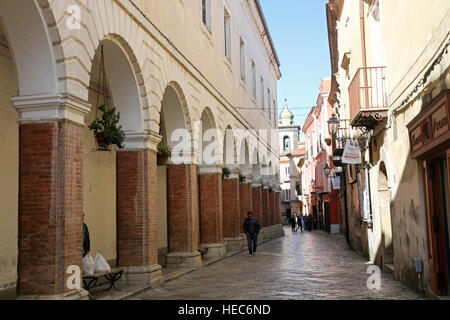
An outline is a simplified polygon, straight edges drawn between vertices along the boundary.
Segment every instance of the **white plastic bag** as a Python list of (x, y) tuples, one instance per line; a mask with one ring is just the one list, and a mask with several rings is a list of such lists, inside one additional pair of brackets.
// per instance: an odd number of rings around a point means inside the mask
[(108, 263), (104, 257), (99, 253), (97, 253), (95, 260), (95, 272), (98, 273), (107, 273), (111, 272), (111, 269)]
[(82, 265), (83, 271), (86, 276), (93, 276), (95, 272), (95, 264), (94, 260), (91, 255), (86, 255), (82, 260)]

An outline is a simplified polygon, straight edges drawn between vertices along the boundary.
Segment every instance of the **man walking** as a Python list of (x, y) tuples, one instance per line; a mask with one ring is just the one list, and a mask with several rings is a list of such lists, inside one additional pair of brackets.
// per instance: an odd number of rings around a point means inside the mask
[(258, 236), (261, 228), (259, 222), (256, 218), (253, 217), (253, 213), (252, 212), (248, 212), (248, 218), (245, 220), (244, 225), (244, 232), (247, 236), (248, 243), (249, 255), (251, 256), (257, 251)]

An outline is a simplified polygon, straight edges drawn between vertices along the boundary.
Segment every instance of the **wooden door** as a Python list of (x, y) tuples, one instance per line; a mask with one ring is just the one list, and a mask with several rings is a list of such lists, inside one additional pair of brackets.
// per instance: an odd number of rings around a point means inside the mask
[(444, 227), (442, 190), (442, 173), (439, 159), (434, 159), (427, 162), (425, 179), (427, 190), (426, 189), (427, 199), (427, 222), (429, 249), (430, 286), (434, 293), (442, 296), (448, 294), (448, 279), (446, 258), (445, 232)]

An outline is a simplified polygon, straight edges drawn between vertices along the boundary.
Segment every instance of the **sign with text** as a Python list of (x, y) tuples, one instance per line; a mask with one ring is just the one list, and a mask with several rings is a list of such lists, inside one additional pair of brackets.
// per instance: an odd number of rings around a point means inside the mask
[(436, 151), (441, 152), (446, 143), (450, 142), (450, 126), (449, 122), (450, 112), (450, 90), (445, 90), (439, 95), (415, 118), (407, 125), (409, 132), (411, 152), (413, 159), (422, 158)]
[(342, 163), (347, 164), (360, 164), (362, 160), (361, 153), (361, 152), (358, 141), (357, 140), (351, 141), (352, 140), (347, 140), (346, 144), (342, 158)]
[(333, 177), (331, 178), (333, 189), (336, 190), (340, 190), (341, 183), (340, 182), (340, 177)]

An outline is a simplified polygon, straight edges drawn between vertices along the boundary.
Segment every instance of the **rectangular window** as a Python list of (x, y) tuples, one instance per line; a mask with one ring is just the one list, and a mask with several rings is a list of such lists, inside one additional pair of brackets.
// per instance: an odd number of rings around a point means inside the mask
[(253, 97), (256, 101), (257, 88), (256, 90), (256, 67), (254, 61), (252, 61), (252, 85), (253, 93)]
[(245, 61), (245, 45), (241, 37), (240, 44), (240, 66), (241, 78), (244, 83), (246, 79), (245, 72), (246, 74)]
[(278, 115), (277, 106), (275, 100), (273, 100), (273, 105), (272, 103), (273, 107), (274, 121), (274, 127), (277, 127), (278, 119)]
[(261, 107), (264, 111), (265, 109), (265, 93), (264, 84), (264, 80), (261, 76)]
[(202, 21), (203, 23), (210, 32), (211, 32), (211, 0), (202, 0)]
[(271, 100), (270, 89), (268, 89), (268, 113), (270, 121), (272, 119), (272, 115)]
[(224, 35), (225, 51), (225, 55), (230, 62), (231, 62), (231, 19), (229, 14), (227, 10), (225, 8), (224, 10)]

